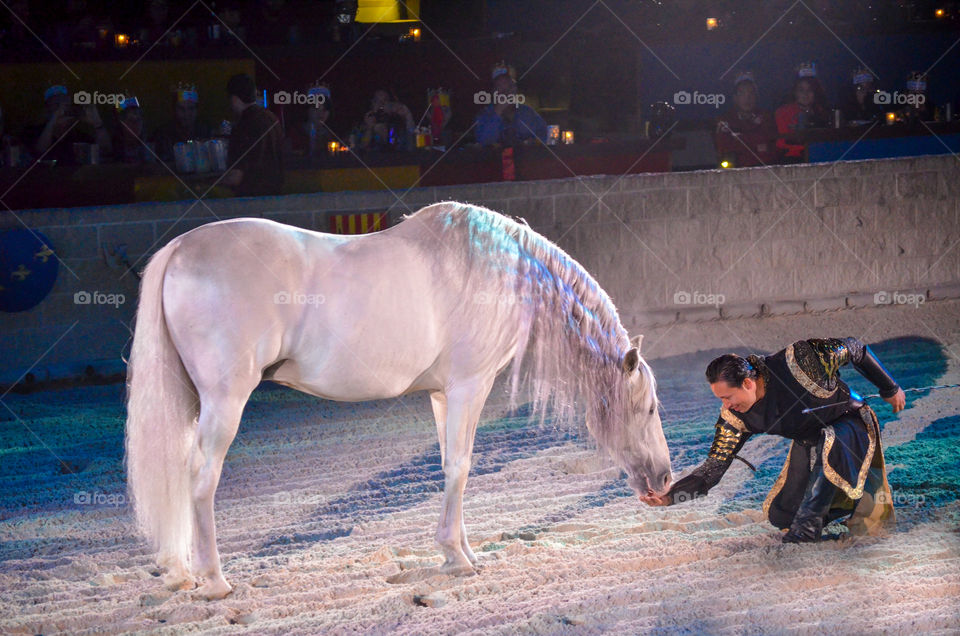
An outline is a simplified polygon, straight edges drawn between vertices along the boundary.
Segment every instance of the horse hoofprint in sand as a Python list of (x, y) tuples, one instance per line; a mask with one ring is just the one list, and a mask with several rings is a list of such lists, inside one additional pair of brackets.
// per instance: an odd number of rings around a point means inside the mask
[(671, 480), (669, 456), (658, 413), (653, 373), (628, 338), (609, 297), (577, 262), (528, 227), (481, 207), (448, 202), (427, 206), (388, 231), (352, 237), (317, 233), (258, 219), (240, 219), (204, 225), (173, 240), (152, 258), (144, 273), (130, 363), (126, 442), (128, 479), (139, 526), (151, 541), (170, 588), (186, 588), (202, 577), (201, 595), (218, 599), (231, 591), (221, 571), (214, 522), (214, 497), (226, 453), (237, 431), (245, 404), (260, 380), (268, 379), (326, 399), (348, 401), (379, 399), (428, 390), (437, 424), (445, 482), (437, 539), (445, 557), (444, 572), (471, 573), (476, 559), (466, 538), (462, 506), (477, 421), (497, 373), (512, 363), (512, 388), (529, 387), (538, 412), (556, 408), (564, 418), (584, 413), (589, 432), (628, 475), (630, 485), (640, 494), (665, 492)]

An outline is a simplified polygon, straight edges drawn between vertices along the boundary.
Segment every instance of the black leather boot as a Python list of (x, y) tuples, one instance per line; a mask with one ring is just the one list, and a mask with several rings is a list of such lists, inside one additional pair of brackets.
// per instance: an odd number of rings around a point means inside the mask
[(803, 499), (800, 504), (788, 531), (782, 538), (782, 543), (820, 542), (824, 523), (837, 488), (825, 476), (822, 463), (822, 442), (810, 450), (816, 453), (816, 458)]

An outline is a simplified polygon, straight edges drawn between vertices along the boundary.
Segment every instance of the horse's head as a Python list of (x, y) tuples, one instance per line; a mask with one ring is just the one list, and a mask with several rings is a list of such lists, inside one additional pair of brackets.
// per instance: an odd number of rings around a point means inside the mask
[(610, 412), (605, 413), (608, 430), (595, 435), (600, 442), (606, 441), (607, 449), (627, 473), (629, 486), (640, 496), (665, 493), (669, 488), (672, 478), (670, 457), (659, 414), (655, 380), (651, 369), (639, 354), (642, 336), (638, 336), (621, 361), (622, 383), (619, 404), (609, 404)]

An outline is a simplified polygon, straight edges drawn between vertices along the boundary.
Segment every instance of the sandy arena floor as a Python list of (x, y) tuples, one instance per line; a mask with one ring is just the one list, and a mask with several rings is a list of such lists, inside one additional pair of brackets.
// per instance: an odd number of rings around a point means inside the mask
[[(110, 385), (3, 398), (18, 417), (0, 408), (0, 632), (14, 634), (188, 633), (307, 634), (332, 633), (464, 634), (647, 633), (960, 633), (960, 390), (908, 394), (908, 409), (895, 417), (882, 401), (873, 403), (884, 426), (886, 454), (900, 522), (892, 536), (782, 547), (778, 532), (764, 521), (759, 508), (785, 457), (786, 440), (755, 437), (742, 454), (759, 468), (755, 475), (739, 461), (703, 502), (660, 509), (640, 505), (615, 468), (596, 455), (584, 431), (542, 426), (506, 409), (507, 392), (495, 388), (481, 425), (465, 502), (468, 532), (483, 565), (479, 575), (466, 578), (423, 575), (441, 560), (433, 542), (442, 485), (434, 427), (426, 395), (358, 405), (325, 402), (286, 389), (264, 388), (255, 392), (227, 460), (217, 502), (220, 549), (234, 594), (217, 603), (163, 590), (143, 541), (134, 536), (124, 497), (122, 459), (123, 387)], [(960, 302), (946, 301), (914, 307), (885, 307), (810, 315), (681, 325), (648, 331), (643, 349), (659, 379), (664, 425), (677, 478), (705, 458), (718, 408), (702, 376), (709, 359), (726, 350), (769, 352), (801, 337), (856, 335), (868, 341), (904, 387), (960, 382)], [(860, 391), (870, 388), (851, 368), (843, 374)]]

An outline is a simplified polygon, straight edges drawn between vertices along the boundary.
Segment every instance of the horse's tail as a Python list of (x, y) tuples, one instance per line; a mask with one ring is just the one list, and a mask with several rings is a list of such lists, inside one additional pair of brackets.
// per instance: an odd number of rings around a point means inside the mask
[(154, 255), (147, 266), (141, 282), (135, 329), (128, 367), (128, 383), (126, 438), (126, 462), (129, 496), (135, 510), (137, 525), (158, 553), (158, 563), (165, 567), (177, 565), (189, 566), (193, 532), (189, 455), (193, 443), (198, 404), (196, 389), (185, 369), (169, 333), (163, 310), (163, 286), (167, 265), (179, 242), (175, 240)]

